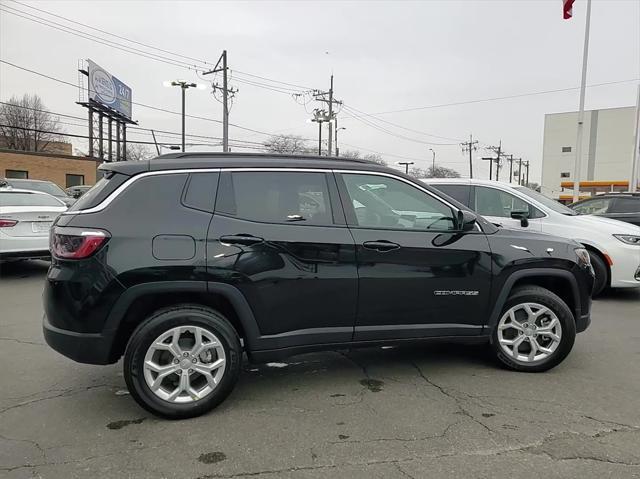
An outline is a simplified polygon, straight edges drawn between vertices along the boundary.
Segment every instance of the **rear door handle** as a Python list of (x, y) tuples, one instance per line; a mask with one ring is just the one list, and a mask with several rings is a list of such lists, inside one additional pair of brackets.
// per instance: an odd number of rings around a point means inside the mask
[(220, 242), (228, 244), (232, 244), (251, 245), (261, 243), (265, 240), (262, 238), (247, 234), (238, 234), (236, 235), (229, 235), (220, 237)]
[(384, 240), (379, 240), (375, 241), (368, 241), (363, 243), (363, 246), (368, 249), (375, 250), (380, 252), (384, 252), (399, 249), (400, 245), (399, 244)]

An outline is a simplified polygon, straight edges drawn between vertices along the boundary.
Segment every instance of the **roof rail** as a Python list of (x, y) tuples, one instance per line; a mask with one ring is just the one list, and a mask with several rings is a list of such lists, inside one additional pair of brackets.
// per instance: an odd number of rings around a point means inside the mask
[(229, 157), (250, 158), (274, 158), (292, 159), (304, 161), (306, 160), (321, 161), (340, 161), (360, 163), (371, 164), (378, 164), (370, 160), (359, 158), (336, 157), (313, 155), (307, 155), (260, 153), (233, 153), (211, 152), (182, 152), (178, 153), (170, 153), (161, 155), (151, 159), (151, 161), (162, 159), (174, 159), (185, 158), (196, 159), (200, 158), (209, 160), (219, 158), (229, 159)]

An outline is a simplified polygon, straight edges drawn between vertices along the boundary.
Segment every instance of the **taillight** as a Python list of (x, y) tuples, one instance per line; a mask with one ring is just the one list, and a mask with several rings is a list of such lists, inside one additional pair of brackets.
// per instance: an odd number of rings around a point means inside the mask
[(18, 222), (17, 220), (5, 219), (1, 219), (0, 217), (0, 228), (5, 227), (11, 227), (15, 226)]
[(71, 259), (81, 259), (86, 258), (94, 254), (110, 238), (106, 232), (99, 230), (86, 230), (68, 231), (72, 228), (56, 228), (51, 231), (50, 242), (50, 248), (52, 255), (58, 258)]

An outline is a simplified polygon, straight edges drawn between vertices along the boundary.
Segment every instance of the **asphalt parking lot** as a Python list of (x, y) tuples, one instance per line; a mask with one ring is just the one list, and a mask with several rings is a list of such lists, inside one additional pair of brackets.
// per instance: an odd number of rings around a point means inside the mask
[(237, 388), (220, 407), (202, 418), (176, 422), (157, 419), (138, 407), (126, 391), (120, 364), (104, 367), (75, 364), (46, 347), (41, 332), (41, 288), (48, 264), (43, 261), (1, 266), (0, 285), (0, 477), (85, 478), (216, 478), (220, 477), (299, 478), (342, 477), (356, 478), (543, 477), (640, 477), (640, 292), (614, 292), (594, 303), (592, 328), (578, 337), (571, 356), (557, 368), (545, 374), (512, 373), (499, 368), (479, 346), (440, 345), (348, 351), (297, 356), (284, 363), (257, 366), (246, 363)]

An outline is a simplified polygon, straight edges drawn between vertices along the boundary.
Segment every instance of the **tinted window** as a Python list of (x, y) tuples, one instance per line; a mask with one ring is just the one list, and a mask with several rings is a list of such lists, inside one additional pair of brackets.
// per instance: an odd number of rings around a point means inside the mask
[(506, 192), (495, 188), (475, 186), (475, 206), (476, 212), (484, 216), (501, 217), (510, 218), (512, 211), (525, 211), (529, 212), (529, 217), (533, 219), (543, 217), (543, 213), (528, 203), (512, 194)]
[(121, 174), (108, 173), (107, 175), (103, 177), (77, 200), (69, 209), (69, 211), (77, 211), (95, 207), (114, 191), (119, 186), (129, 177)]
[(53, 206), (57, 207), (64, 206), (59, 200), (49, 195), (23, 192), (0, 192), (0, 206)]
[(580, 214), (602, 214), (606, 213), (611, 202), (611, 198), (595, 198), (597, 199), (587, 200), (574, 206), (572, 208)]
[(452, 209), (432, 196), (402, 181), (384, 176), (357, 174), (342, 174), (354, 208), (357, 224), (362, 227), (425, 230), (451, 230), (455, 228)]
[(212, 173), (197, 173), (191, 174), (183, 199), (183, 205), (203, 211), (213, 212), (219, 175), (218, 173)]
[(28, 190), (44, 192), (54, 196), (67, 196), (65, 192), (61, 188), (55, 184), (51, 182), (40, 181), (20, 180), (14, 179), (9, 182), (14, 188), (28, 189)]
[(325, 225), (332, 224), (332, 213), (325, 173), (287, 172), (234, 172), (232, 173), (223, 173), (220, 183), (220, 192), (216, 207), (217, 211), (251, 221), (286, 224)]
[(640, 213), (640, 197), (636, 197), (622, 198), (618, 197), (616, 200), (613, 207), (613, 211), (610, 210), (609, 212), (620, 213)]
[(470, 207), (470, 195), (471, 187), (470, 185), (456, 184), (432, 184), (433, 187), (439, 190), (463, 204)]

